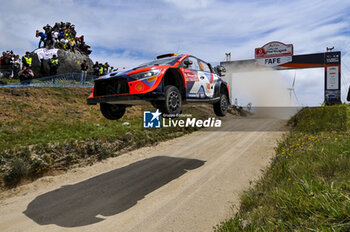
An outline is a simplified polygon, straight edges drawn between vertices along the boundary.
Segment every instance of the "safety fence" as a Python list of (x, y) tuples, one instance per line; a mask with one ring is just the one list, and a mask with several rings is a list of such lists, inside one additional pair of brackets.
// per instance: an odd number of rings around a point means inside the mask
[(45, 77), (26, 80), (21, 80), (23, 81), (12, 79), (8, 81), (4, 80), (0, 82), (0, 88), (4, 88), (5, 87), (9, 88), (20, 87), (83, 87), (81, 88), (88, 87), (92, 87), (94, 84), (94, 80), (97, 76), (89, 75), (83, 76), (82, 73), (66, 73), (64, 74), (59, 74)]

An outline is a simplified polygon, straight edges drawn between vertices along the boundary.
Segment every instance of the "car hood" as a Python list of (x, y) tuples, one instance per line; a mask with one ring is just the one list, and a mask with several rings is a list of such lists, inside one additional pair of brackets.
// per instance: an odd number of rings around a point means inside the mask
[(161, 69), (165, 67), (170, 67), (168, 66), (150, 66), (148, 67), (136, 67), (119, 71), (109, 73), (97, 79), (98, 80), (110, 79), (114, 78), (123, 77), (129, 79), (129, 76), (126, 74), (134, 74), (147, 71), (153, 69)]
[(128, 76), (126, 74), (134, 70), (132, 69), (124, 69), (126, 70), (112, 72), (100, 77), (98, 80), (113, 78), (120, 77), (124, 77)]

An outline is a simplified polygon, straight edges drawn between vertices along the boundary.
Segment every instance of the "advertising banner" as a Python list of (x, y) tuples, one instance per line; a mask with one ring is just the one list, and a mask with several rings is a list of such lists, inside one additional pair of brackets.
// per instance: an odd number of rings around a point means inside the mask
[(329, 90), (335, 90), (339, 89), (339, 70), (338, 66), (331, 66), (326, 68), (326, 89)]
[(291, 44), (285, 44), (280, 42), (275, 41), (268, 43), (260, 48), (256, 48), (255, 51), (255, 59), (266, 58), (274, 57), (289, 56), (293, 56), (293, 45)]
[(37, 55), (40, 61), (40, 59), (42, 59), (47, 60), (53, 57), (53, 55), (57, 55), (57, 53), (58, 49), (53, 49), (39, 48), (41, 49), (37, 49), (34, 51)]

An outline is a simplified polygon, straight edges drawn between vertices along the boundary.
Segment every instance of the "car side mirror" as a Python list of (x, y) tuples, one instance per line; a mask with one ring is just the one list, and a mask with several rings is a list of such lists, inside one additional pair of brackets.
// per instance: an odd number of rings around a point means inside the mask
[(225, 76), (225, 74), (226, 70), (224, 66), (216, 66), (214, 69), (216, 73), (220, 76)]
[(193, 62), (189, 60), (185, 60), (184, 63), (186, 67), (187, 67), (193, 64)]

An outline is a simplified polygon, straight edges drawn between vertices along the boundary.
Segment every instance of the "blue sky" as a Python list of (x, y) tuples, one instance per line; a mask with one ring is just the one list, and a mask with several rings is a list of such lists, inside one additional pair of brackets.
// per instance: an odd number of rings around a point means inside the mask
[[(254, 48), (259, 47), (271, 41), (278, 41), (294, 44), (294, 54), (305, 54), (325, 51), (327, 47), (335, 46), (335, 50), (342, 51), (342, 60), (343, 94), (343, 101), (347, 91), (346, 87), (350, 84), (350, 0), (337, 0), (327, 1), (323, 0), (267, 1), (188, 0), (110, 1), (57, 0), (53, 1), (37, 0), (26, 1), (22, 0), (0, 0), (1, 8), (0, 31), (0, 51), (11, 49), (22, 55), (26, 50), (32, 50), (37, 47), (38, 40), (35, 36), (35, 30), (40, 29), (48, 23), (52, 25), (57, 21), (69, 21), (76, 25), (78, 35), (84, 34), (87, 43), (91, 45), (93, 52), (90, 58), (103, 62), (107, 61), (115, 67), (130, 67), (154, 58), (158, 54), (170, 52), (189, 53), (197, 56), (211, 63), (217, 63), (225, 59), (225, 52), (231, 52), (233, 60), (254, 58)], [(323, 96), (323, 69), (314, 69), (312, 70), (297, 70), (296, 92), (303, 105), (316, 105), (322, 102)], [(283, 71), (278, 74), (288, 83), (292, 82), (295, 71)]]

